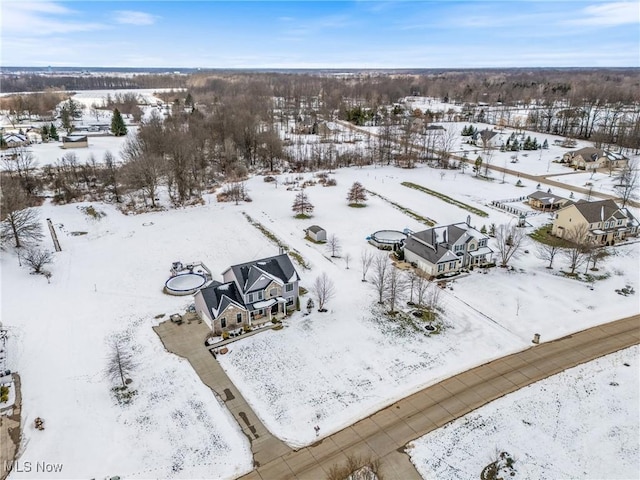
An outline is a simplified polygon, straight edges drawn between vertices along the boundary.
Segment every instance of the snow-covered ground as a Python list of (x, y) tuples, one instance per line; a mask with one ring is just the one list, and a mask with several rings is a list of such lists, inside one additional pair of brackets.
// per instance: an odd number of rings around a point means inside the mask
[[(1, 259), (2, 321), (9, 331), (8, 367), (21, 374), (24, 434), (21, 461), (47, 461), (64, 463), (64, 478), (94, 478), (117, 475), (127, 478), (233, 478), (252, 469), (252, 458), (248, 442), (231, 415), (200, 380), (187, 362), (167, 353), (151, 327), (160, 321), (154, 316), (183, 310), (190, 299), (167, 296), (161, 293), (172, 261), (201, 259), (207, 251), (221, 252), (218, 258), (207, 257), (208, 265), (218, 272), (227, 264), (224, 241), (196, 242), (202, 233), (194, 231), (194, 225), (211, 225), (207, 208), (126, 217), (108, 205), (94, 204), (107, 215), (97, 222), (73, 205), (54, 207), (47, 203), (40, 210), (41, 219), (51, 218), (59, 230), (58, 235), (63, 251), (55, 254), (50, 285), (43, 276), (32, 276), (12, 252), (3, 252)], [(112, 384), (103, 374), (107, 363), (108, 341), (114, 335), (126, 335), (141, 366), (132, 374), (133, 386), (138, 392), (131, 406), (117, 406), (110, 390)], [(256, 252), (261, 241), (241, 223), (236, 234), (251, 239), (251, 251)], [(233, 213), (222, 208), (215, 215), (218, 220), (233, 225)], [(45, 431), (39, 431), (33, 427), (35, 416), (45, 419)], [(14, 472), (12, 478), (37, 477), (35, 470), (31, 474)], [(88, 232), (74, 236), (71, 232)]]
[[(295, 317), (287, 322), (288, 328), (245, 339), (234, 344), (229, 355), (220, 358), (221, 364), (270, 430), (293, 446), (315, 442), (314, 424), (321, 426), (321, 436), (334, 432), (401, 397), (451, 374), (529, 345), (534, 333), (541, 333), (546, 340), (637, 312), (637, 297), (621, 297), (613, 291), (629, 283), (637, 288), (637, 274), (638, 244), (620, 248), (619, 256), (608, 258), (600, 267), (614, 272), (611, 279), (596, 284), (592, 292), (585, 283), (554, 275), (545, 268), (546, 263), (529, 253), (514, 261), (516, 272), (494, 269), (485, 275), (475, 272), (454, 282), (454, 290), (444, 292), (446, 329), (439, 336), (425, 337), (423, 333), (406, 332), (371, 309), (375, 294), (367, 283), (360, 282), (359, 255), (367, 246), (363, 240), (377, 229), (416, 230), (427, 228), (374, 196), (364, 209), (352, 209), (346, 205), (346, 193), (353, 181), (361, 181), (365, 187), (442, 224), (464, 221), (469, 212), (418, 191), (401, 186), (400, 181), (409, 180), (447, 194), (484, 210), (490, 215), (487, 219), (471, 214), (471, 221), (477, 228), (512, 221), (513, 217), (483, 204), (493, 198), (509, 198), (521, 194), (524, 189), (514, 186), (515, 179), (508, 176), (507, 183), (488, 182), (450, 171), (442, 179), (437, 170), (422, 168), (411, 170), (367, 167), (337, 170), (337, 187), (312, 186), (305, 190), (315, 209), (313, 218), (306, 221), (293, 218), (290, 207), (296, 192), (276, 192), (274, 184), (255, 179), (247, 183), (253, 202), (241, 208), (301, 253), (313, 266), (313, 271), (300, 271), (307, 289), (318, 273), (327, 272), (336, 284), (336, 297), (329, 304), (330, 313), (315, 313), (302, 319)], [(346, 270), (345, 258), (332, 260), (324, 247), (304, 241), (302, 229), (316, 223), (338, 237), (342, 245), (342, 256), (351, 255), (350, 269)], [(535, 226), (547, 223), (547, 214), (529, 218)], [(555, 310), (566, 316), (563, 322), (553, 322)], [(597, 303), (594, 297), (599, 291), (607, 301)]]
[[(288, 191), (282, 182), (293, 174), (280, 175), (277, 186), (255, 176), (246, 183), (253, 202), (239, 205), (216, 203), (214, 194), (205, 197), (205, 205), (126, 217), (109, 205), (93, 204), (108, 215), (96, 222), (74, 205), (40, 207), (41, 219), (50, 218), (58, 228), (63, 251), (55, 254), (50, 286), (42, 276), (30, 276), (11, 250), (1, 253), (2, 319), (11, 332), (10, 368), (22, 373), (25, 437), (23, 460), (47, 458), (67, 464), (69, 477), (96, 477), (116, 474), (132, 477), (202, 477), (231, 478), (252, 468), (248, 442), (228, 412), (201, 383), (189, 365), (165, 352), (150, 327), (160, 321), (153, 317), (182, 310), (190, 301), (161, 294), (172, 261), (202, 261), (216, 274), (233, 264), (277, 254), (278, 249), (240, 215), (243, 210), (296, 250), (311, 264), (311, 270), (299, 269), (303, 286), (309, 290), (316, 276), (326, 271), (336, 284), (336, 295), (328, 304), (329, 313), (291, 316), (283, 330), (266, 332), (232, 343), (229, 354), (219, 358), (224, 368), (268, 428), (294, 446), (316, 441), (313, 425), (320, 424), (322, 436), (339, 429), (409, 393), (476, 364), (526, 347), (532, 333), (507, 319), (516, 312), (512, 304), (497, 312), (478, 300), (501, 294), (507, 302), (516, 290), (536, 292), (542, 280), (555, 295), (523, 296), (519, 316), (533, 323), (537, 307), (547, 316), (555, 308), (567, 313), (566, 298), (580, 299), (601, 291), (605, 302), (587, 302), (589, 315), (574, 314), (565, 329), (571, 332), (633, 312), (633, 297), (609, 296), (609, 291), (623, 286), (637, 274), (638, 244), (628, 247), (623, 262), (609, 257), (599, 267), (621, 271), (590, 291), (584, 283), (567, 280), (544, 270), (545, 263), (529, 254), (513, 264), (537, 275), (497, 270), (456, 280), (453, 291), (443, 291), (444, 331), (429, 337), (384, 318), (372, 308), (375, 294), (368, 283), (361, 282), (360, 251), (375, 251), (365, 238), (376, 230), (409, 228), (416, 231), (426, 227), (377, 197), (371, 197), (366, 208), (354, 209), (347, 206), (346, 192), (356, 179), (369, 189), (443, 224), (465, 221), (468, 211), (399, 184), (408, 179), (487, 211), (488, 219), (470, 214), (475, 227), (514, 220), (512, 216), (484, 205), (491, 200), (517, 197), (536, 187), (518, 188), (508, 175), (505, 183), (483, 181), (466, 174), (447, 172), (443, 178), (438, 171), (423, 166), (413, 170), (368, 167), (337, 170), (335, 187), (312, 186), (305, 190), (315, 207), (313, 219), (296, 220), (290, 208), (297, 191)], [(116, 406), (103, 375), (108, 337), (126, 331), (142, 364), (132, 377), (139, 394), (130, 407)], [(315, 223), (340, 238), (343, 258), (332, 259), (324, 247), (304, 240), (303, 229)], [(542, 322), (543, 341), (561, 333), (560, 328)], [(46, 419), (44, 433), (31, 428), (36, 416)], [(546, 223), (546, 215), (529, 217), (534, 226)], [(487, 312), (490, 320), (471, 307)], [(352, 257), (346, 270), (346, 254)]]
[(515, 475), (504, 477), (515, 479), (627, 479), (638, 478), (640, 467), (638, 405), (640, 401), (639, 374), (639, 361), (640, 347), (635, 346), (579, 366), (531, 385), (495, 401), (412, 442), (408, 449), (412, 461), (424, 479), (453, 480), (464, 478), (479, 478), (483, 468), (496, 459), (499, 452), (507, 452), (514, 460)]

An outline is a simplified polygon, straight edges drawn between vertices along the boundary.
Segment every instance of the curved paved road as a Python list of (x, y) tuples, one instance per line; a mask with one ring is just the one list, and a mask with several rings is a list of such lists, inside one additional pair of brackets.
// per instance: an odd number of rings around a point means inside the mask
[(493, 361), (457, 375), (403, 399), (365, 419), (308, 447), (276, 457), (242, 478), (246, 480), (299, 479), (324, 480), (331, 466), (343, 463), (349, 454), (381, 460), (381, 472), (387, 479), (421, 479), (403, 451), (407, 443), (502, 396), (572, 367), (640, 343), (640, 314), (629, 317), (576, 333)]

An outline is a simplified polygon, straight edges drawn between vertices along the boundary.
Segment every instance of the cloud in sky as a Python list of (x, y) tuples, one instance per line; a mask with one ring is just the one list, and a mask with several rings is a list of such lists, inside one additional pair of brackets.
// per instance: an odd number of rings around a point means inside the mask
[(582, 9), (576, 18), (568, 19), (564, 24), (571, 25), (596, 26), (608, 27), (629, 24), (640, 23), (640, 4), (636, 1), (632, 2), (622, 2), (606, 3), (590, 5)]
[(57, 3), (46, 1), (29, 2), (25, 1), (18, 2), (14, 1), (3, 2), (2, 8), (1, 23), (3, 40), (9, 34), (17, 33), (33, 36), (43, 36), (100, 30), (106, 28), (106, 25), (93, 21), (83, 21), (78, 12)]
[[(616, 0), (516, 0), (312, 1), (195, 1), (185, 4), (177, 0), (116, 1), (0, 0), (2, 37), (0, 61), (2, 65), (40, 65), (74, 63), (88, 66), (242, 68), (296, 67), (339, 68), (442, 68), (524, 66), (640, 66), (640, 48), (637, 42), (640, 6), (636, 1)], [(171, 33), (166, 30), (166, 19), (171, 20)]]
[(148, 25), (153, 25), (157, 21), (159, 17), (145, 12), (129, 10), (120, 10), (114, 12), (114, 18), (117, 23), (122, 24), (143, 26)]

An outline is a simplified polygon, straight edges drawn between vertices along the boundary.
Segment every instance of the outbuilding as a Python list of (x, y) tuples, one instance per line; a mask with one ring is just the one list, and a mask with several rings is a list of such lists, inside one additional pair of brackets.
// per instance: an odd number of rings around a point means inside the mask
[(327, 234), (325, 230), (319, 226), (314, 225), (309, 227), (305, 231), (306, 235), (312, 240), (318, 242), (327, 242)]

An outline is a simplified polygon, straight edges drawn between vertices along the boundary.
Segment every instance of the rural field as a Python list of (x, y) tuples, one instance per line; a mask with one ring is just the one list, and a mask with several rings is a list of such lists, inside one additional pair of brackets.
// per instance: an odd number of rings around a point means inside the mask
[[(478, 477), (485, 467), (496, 460), (500, 462), (500, 474), (513, 479), (597, 478), (618, 479), (635, 478), (640, 468), (638, 444), (637, 408), (640, 394), (639, 381), (637, 374), (639, 349), (635, 346), (565, 371), (501, 398), (409, 444), (408, 451), (415, 466), (425, 480), (471, 478)], [(507, 466), (507, 457), (513, 461), (511, 468)], [(500, 460), (501, 452), (506, 452), (508, 456)]]
[[(310, 75), (303, 97), (274, 81), (266, 96), (249, 77), (200, 79), (192, 94), (187, 88), (77, 90), (48, 113), (63, 137), (64, 108), (82, 107), (66, 130), (69, 136), (87, 136), (88, 147), (68, 149), (63, 140), (45, 136), (49, 121), (26, 120), (14, 109), (4, 110), (0, 122), (12, 137), (31, 134), (31, 144), (2, 148), (3, 208), (34, 214), (33, 227), (45, 233), (37, 247), (52, 253), (47, 276), (31, 271), (25, 258), (33, 249), (14, 246), (16, 236), (3, 216), (3, 245), (0, 267), (2, 329), (7, 332), (5, 367), (21, 375), (22, 405), (21, 462), (54, 461), (63, 465), (64, 478), (237, 478), (253, 470), (255, 449), (219, 396), (204, 384), (187, 360), (167, 352), (152, 327), (195, 308), (193, 296), (169, 296), (163, 290), (174, 262), (205, 264), (218, 281), (227, 267), (288, 252), (300, 276), (300, 308), (282, 320), (282, 326), (234, 339), (215, 360), (268, 430), (295, 451), (307, 447), (407, 396), (465, 370), (531, 347), (535, 336), (543, 343), (638, 312), (640, 245), (636, 237), (607, 248), (596, 265), (584, 260), (573, 273), (566, 252), (550, 260), (541, 258), (538, 242), (528, 235), (548, 230), (556, 214), (531, 209), (525, 197), (536, 191), (574, 201), (620, 196), (622, 180), (637, 181), (637, 148), (625, 147), (631, 167), (583, 172), (558, 162), (569, 150), (562, 135), (523, 129), (523, 125), (540, 128), (540, 105), (534, 101), (507, 108), (477, 106), (416, 94), (366, 108), (346, 100), (341, 89), (360, 80), (355, 77), (329, 79), (333, 97), (319, 98), (322, 84)], [(411, 460), (423, 478), (475, 478), (504, 450), (515, 460), (514, 478), (624, 478), (637, 472), (637, 438), (638, 348), (634, 347), (545, 380), (490, 404), (412, 443)], [(392, 271), (407, 281), (414, 267), (368, 243), (375, 232), (386, 230), (411, 234), (435, 226), (463, 223), (488, 234), (493, 263), (500, 263), (495, 227), (515, 227), (525, 238), (506, 268), (474, 268), (438, 282), (425, 282), (434, 308), (416, 307), (416, 289), (404, 282), (393, 298), (376, 290), (375, 266), (365, 266), (366, 256), (393, 261)], [(133, 106), (120, 99), (126, 133), (105, 130), (116, 117), (112, 95), (127, 95)], [(555, 129), (568, 128), (567, 138), (595, 124), (561, 123), (568, 114), (558, 99)], [(496, 133), (496, 145), (480, 147), (473, 143), (468, 130)], [(328, 277), (332, 290), (321, 313), (315, 280)], [(312, 242), (304, 231), (315, 224), (327, 230), (329, 243)], [(504, 144), (528, 139), (546, 147), (512, 152)], [(346, 197), (356, 181), (366, 190), (366, 200), (355, 205)], [(128, 351), (129, 371), (114, 373), (113, 356)], [(302, 193), (313, 207), (305, 216), (291, 208)], [(40, 472), (14, 468), (9, 478), (41, 478)], [(630, 214), (640, 218), (636, 195), (625, 197)], [(572, 138), (571, 150), (592, 147), (593, 141)], [(55, 252), (49, 225), (55, 230), (62, 250)], [(619, 118), (629, 120), (636, 113), (621, 109)], [(615, 467), (605, 468), (607, 458), (621, 458)], [(518, 117), (510, 127), (502, 115)], [(178, 73), (171, 81), (186, 86)]]

